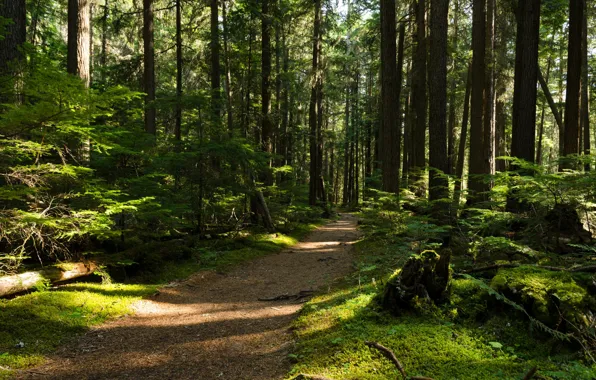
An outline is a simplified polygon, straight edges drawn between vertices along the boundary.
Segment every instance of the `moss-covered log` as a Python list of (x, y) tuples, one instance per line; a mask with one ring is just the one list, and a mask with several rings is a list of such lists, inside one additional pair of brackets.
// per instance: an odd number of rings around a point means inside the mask
[(451, 277), (450, 267), (451, 253), (450, 249), (443, 249), (440, 255), (433, 251), (425, 251), (418, 255), (412, 256), (406, 263), (400, 272), (390, 280), (386, 286), (383, 298), (383, 307), (395, 314), (399, 314), (402, 310), (412, 308), (412, 301), (416, 298), (431, 301), (435, 303), (440, 303), (448, 298), (448, 293)]
[(75, 263), (73, 264), (64, 264), (61, 266), (52, 267), (37, 271), (33, 271), (7, 276), (0, 277), (0, 297), (4, 297), (16, 294), (30, 290), (40, 284), (49, 282), (53, 284), (89, 275), (93, 273), (98, 267), (92, 263)]

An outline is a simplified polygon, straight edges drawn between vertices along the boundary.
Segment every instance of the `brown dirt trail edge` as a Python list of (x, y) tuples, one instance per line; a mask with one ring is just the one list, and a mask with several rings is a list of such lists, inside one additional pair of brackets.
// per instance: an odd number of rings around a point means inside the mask
[(50, 358), (47, 363), (27, 373), (21, 372), (17, 378), (54, 379), (258, 379), (282, 379), (291, 366), (286, 356), (291, 352), (293, 341), (290, 325), (302, 305), (299, 300), (273, 301), (258, 301), (259, 298), (275, 297), (284, 294), (296, 294), (304, 290), (327, 290), (334, 280), (349, 273), (352, 267), (352, 245), (359, 237), (355, 217), (343, 213), (341, 219), (327, 224), (314, 231), (302, 242), (277, 254), (266, 256), (244, 264), (225, 274), (210, 272), (199, 272), (185, 281), (162, 288), (159, 294), (136, 304), (136, 314), (94, 328), (72, 344), (62, 348)]

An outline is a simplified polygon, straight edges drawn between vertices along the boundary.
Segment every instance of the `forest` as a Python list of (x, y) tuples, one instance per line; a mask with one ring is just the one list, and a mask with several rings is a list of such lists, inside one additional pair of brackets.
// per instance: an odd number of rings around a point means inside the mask
[(596, 2), (581, 0), (0, 0), (0, 379), (132, 378), (167, 379), (596, 379), (596, 156), (591, 150), (596, 141), (596, 98)]

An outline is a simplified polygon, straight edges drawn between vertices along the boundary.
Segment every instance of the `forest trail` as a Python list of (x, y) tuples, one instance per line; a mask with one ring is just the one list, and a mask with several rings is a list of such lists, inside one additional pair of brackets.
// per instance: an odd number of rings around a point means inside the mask
[(285, 294), (292, 295), (307, 290), (326, 290), (334, 280), (347, 274), (352, 270), (352, 245), (359, 237), (355, 216), (343, 213), (340, 220), (332, 221), (316, 230), (300, 243), (279, 253), (260, 258), (238, 267), (227, 273), (199, 272), (183, 282), (174, 283), (162, 288), (158, 294), (137, 304), (135, 314), (94, 328), (70, 345), (62, 348), (43, 365), (21, 374), (19, 378), (52, 379), (227, 379), (282, 379), (291, 367), (287, 357), (294, 342), (289, 326), (302, 306), (301, 300), (259, 301), (258, 298), (271, 298)]

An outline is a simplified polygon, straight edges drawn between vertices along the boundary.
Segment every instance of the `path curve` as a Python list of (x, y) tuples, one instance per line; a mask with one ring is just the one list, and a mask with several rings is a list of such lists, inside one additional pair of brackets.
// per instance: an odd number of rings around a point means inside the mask
[(286, 357), (291, 351), (293, 340), (290, 325), (302, 305), (299, 301), (291, 300), (267, 302), (257, 299), (297, 293), (304, 290), (326, 290), (334, 280), (348, 274), (352, 267), (352, 245), (358, 238), (356, 218), (344, 213), (340, 220), (330, 222), (314, 231), (302, 242), (277, 254), (266, 256), (242, 265), (228, 273), (199, 272), (185, 281), (163, 288), (157, 296), (138, 302), (135, 314), (94, 328), (74, 343), (61, 349), (42, 366), (35, 368), (33, 373), (21, 373), (21, 378), (70, 379), (231, 379), (282, 379), (291, 366)]

